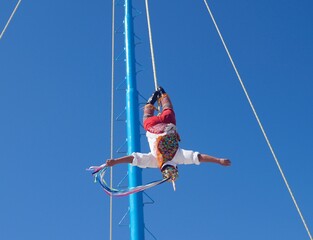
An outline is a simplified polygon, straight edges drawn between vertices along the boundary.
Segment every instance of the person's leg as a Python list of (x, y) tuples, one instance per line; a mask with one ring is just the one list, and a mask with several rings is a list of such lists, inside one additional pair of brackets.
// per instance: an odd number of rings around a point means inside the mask
[(162, 113), (157, 117), (159, 117), (161, 122), (166, 123), (171, 123), (175, 125), (176, 125), (176, 120), (175, 113), (173, 109), (173, 105), (170, 98), (168, 94), (164, 93), (159, 100), (162, 107)]
[[(144, 114), (143, 119), (144, 129), (147, 131), (156, 125), (162, 123), (167, 123), (165, 124), (171, 123), (175, 125), (176, 125), (176, 121), (175, 112), (174, 112), (172, 103), (169, 96), (165, 92), (163, 88), (159, 87), (157, 91), (154, 92), (147, 102), (147, 103), (144, 108)], [(154, 104), (158, 99), (162, 107), (162, 112), (158, 116), (154, 116), (154, 111), (155, 109)]]
[(158, 99), (160, 96), (160, 95), (159, 91), (155, 91), (152, 95), (148, 100), (144, 108), (144, 112), (143, 119), (144, 128), (147, 132), (150, 127), (155, 125), (158, 123), (159, 119), (155, 116), (154, 115), (154, 111), (155, 109), (154, 104)]
[(162, 123), (166, 123), (167, 124), (171, 123), (175, 125), (176, 125), (176, 120), (175, 111), (174, 113), (173, 109), (168, 108), (168, 109), (163, 110), (161, 114), (158, 116), (156, 117), (158, 117), (160, 122)]
[(155, 108), (152, 104), (146, 104), (144, 107), (143, 121), (145, 124), (145, 121), (154, 116), (154, 112)]
[(170, 98), (168, 94), (164, 93), (165, 94), (162, 94), (159, 100), (159, 101), (161, 105), (163, 110), (168, 109), (173, 109), (173, 105)]

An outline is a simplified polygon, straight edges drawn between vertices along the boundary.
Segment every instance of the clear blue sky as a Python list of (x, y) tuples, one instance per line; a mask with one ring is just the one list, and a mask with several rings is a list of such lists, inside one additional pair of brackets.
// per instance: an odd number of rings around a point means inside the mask
[[(0, 159), (1, 163), (0, 186), (0, 239), (17, 240), (109, 239), (109, 198), (84, 169), (90, 165), (103, 163), (110, 155), (111, 26), (111, 1), (45, 1), (23, 1), (0, 43)], [(245, 97), (202, 0), (168, 1), (168, 0), (149, 1), (158, 79), (172, 97), (176, 111), (182, 147), (221, 157), (231, 157), (234, 166), (228, 168), (207, 164), (196, 166), (181, 166), (176, 193), (168, 183), (146, 191), (156, 203), (145, 206), (145, 225), (158, 239), (271, 240), (309, 239)], [(311, 231), (313, 227), (313, 191), (312, 187), (313, 149), (313, 82), (313, 29), (312, 0), (269, 1), (222, 0), (209, 2), (218, 24), (254, 104)], [(138, 76), (138, 90), (147, 98), (154, 89), (144, 5), (144, 1), (133, 0), (134, 6), (143, 13), (136, 18), (135, 31), (143, 43), (137, 46), (137, 59), (143, 71)], [(128, 198), (119, 198), (114, 200), (114, 239), (129, 239), (129, 227), (117, 225), (128, 209)], [(17, 1), (0, 1), (0, 30), (4, 26)], [(121, 145), (125, 139), (125, 124), (119, 121), (116, 125), (116, 145)], [(125, 76), (123, 54), (121, 60), (116, 63), (116, 83), (121, 82)], [(151, 169), (142, 171), (144, 182), (160, 179), (160, 172)], [(124, 90), (116, 94), (116, 114), (122, 111), (124, 104)], [(115, 167), (115, 183), (119, 182), (126, 173), (126, 166)], [(119, 33), (116, 37), (116, 55), (120, 54), (123, 48), (123, 35)], [(117, 6), (116, 26), (122, 25), (123, 6)], [(146, 140), (142, 137), (142, 151), (148, 151)], [(154, 239), (146, 232), (146, 239)], [(128, 224), (127, 216), (123, 224)]]

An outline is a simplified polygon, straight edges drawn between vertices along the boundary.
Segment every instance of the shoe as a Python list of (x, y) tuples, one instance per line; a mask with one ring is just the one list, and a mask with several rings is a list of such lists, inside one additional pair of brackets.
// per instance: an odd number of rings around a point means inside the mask
[(154, 104), (158, 99), (160, 96), (160, 95), (159, 91), (155, 91), (149, 99), (148, 98), (147, 104), (151, 104), (154, 105)]
[(166, 93), (164, 89), (160, 86), (159, 86), (157, 90), (161, 95)]

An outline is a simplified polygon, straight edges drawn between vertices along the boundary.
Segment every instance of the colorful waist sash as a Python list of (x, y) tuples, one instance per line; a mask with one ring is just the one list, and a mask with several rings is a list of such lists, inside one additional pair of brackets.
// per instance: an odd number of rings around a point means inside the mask
[(166, 162), (167, 162), (172, 160), (174, 157), (179, 147), (179, 144), (180, 138), (177, 132), (172, 132), (174, 133), (170, 133), (163, 136), (159, 136), (157, 139), (156, 143), (157, 155), (158, 165), (161, 170), (163, 166)]

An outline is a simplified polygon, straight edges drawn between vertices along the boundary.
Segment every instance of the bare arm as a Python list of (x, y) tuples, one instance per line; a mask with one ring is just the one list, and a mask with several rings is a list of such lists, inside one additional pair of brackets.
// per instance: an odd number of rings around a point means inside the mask
[(219, 164), (223, 166), (229, 166), (231, 165), (231, 161), (229, 159), (219, 158), (214, 157), (204, 154), (200, 154), (198, 155), (199, 161), (200, 162), (209, 162)]
[(111, 167), (117, 164), (128, 163), (132, 163), (134, 158), (132, 155), (127, 155), (129, 156), (125, 156), (120, 158), (114, 159), (110, 159), (106, 161), (106, 165), (110, 167)]

